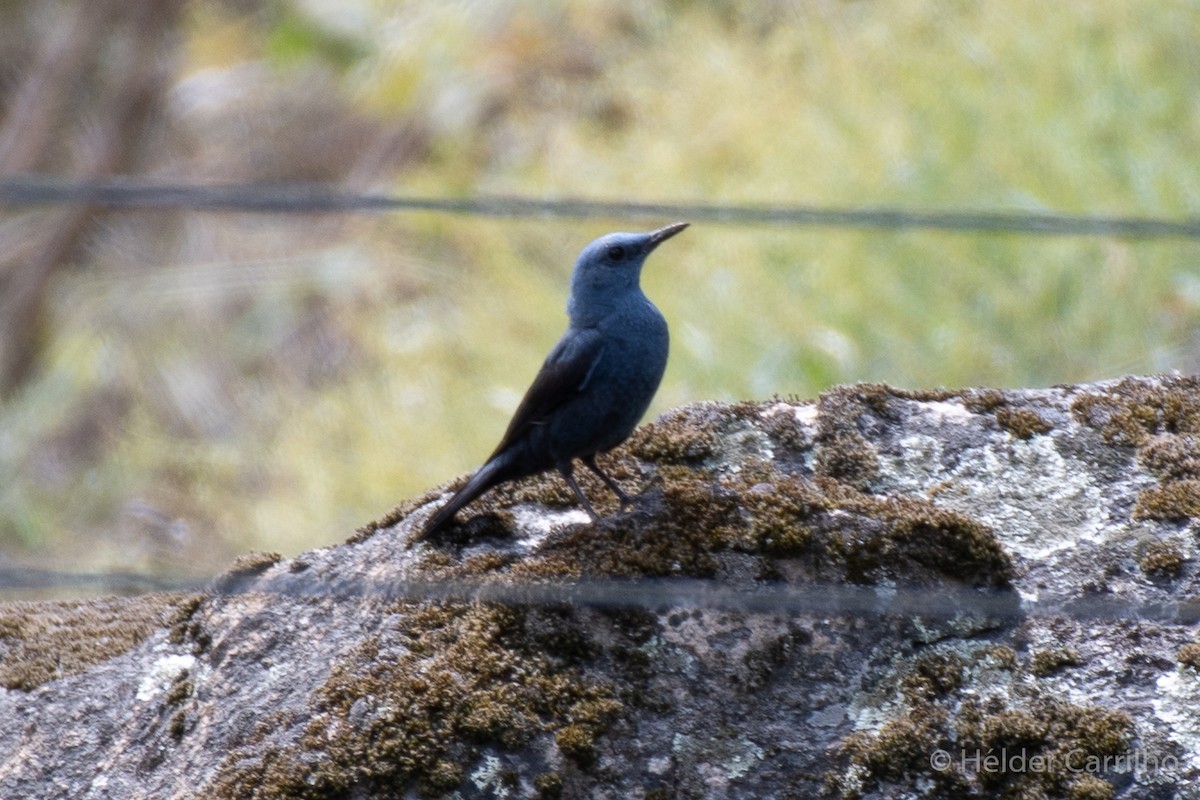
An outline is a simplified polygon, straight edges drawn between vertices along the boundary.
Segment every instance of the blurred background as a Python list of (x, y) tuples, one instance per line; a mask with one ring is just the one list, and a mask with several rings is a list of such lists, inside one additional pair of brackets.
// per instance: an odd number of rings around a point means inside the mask
[[(446, 199), (496, 195), (629, 201), (1195, 218), (1200, 201), (1200, 3), (724, 0), (702, 2), (278, 0), (0, 1), (0, 181), (35, 174), (73, 181), (128, 175), (178, 185), (323, 183), (341, 190)], [(207, 576), (247, 549), (295, 552), (336, 542), (401, 501), (475, 467), (495, 444), (522, 393), (562, 329), (569, 272), (577, 251), (595, 235), (674, 221), (613, 213), (576, 218), (397, 212), (302, 214), (10, 204), (0, 207), (0, 565), (19, 570), (144, 572), (169, 579)], [(688, 401), (813, 396), (837, 382), (884, 381), (907, 387), (1038, 386), (1200, 366), (1200, 242), (1184, 236), (1140, 237), (699, 223), (650, 259), (643, 286), (672, 324), (673, 356), (651, 415)]]

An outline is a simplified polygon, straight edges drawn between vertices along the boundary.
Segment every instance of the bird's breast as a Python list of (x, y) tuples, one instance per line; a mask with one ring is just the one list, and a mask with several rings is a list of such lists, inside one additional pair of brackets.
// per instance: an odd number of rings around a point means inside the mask
[(648, 300), (623, 315), (615, 315), (603, 333), (605, 346), (598, 370), (605, 374), (606, 382), (614, 391), (636, 400), (643, 396), (647, 404), (655, 391), (665, 370), (669, 349), (669, 333), (665, 319)]

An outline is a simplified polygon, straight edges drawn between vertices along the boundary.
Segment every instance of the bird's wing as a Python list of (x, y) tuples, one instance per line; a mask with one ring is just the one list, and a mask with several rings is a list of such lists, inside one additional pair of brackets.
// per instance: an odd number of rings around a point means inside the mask
[(602, 353), (603, 343), (601, 334), (595, 329), (569, 330), (549, 354), (518, 407), (500, 443), (492, 455), (492, 459), (519, 440), (532, 426), (543, 424), (556, 409), (575, 396), (585, 387)]

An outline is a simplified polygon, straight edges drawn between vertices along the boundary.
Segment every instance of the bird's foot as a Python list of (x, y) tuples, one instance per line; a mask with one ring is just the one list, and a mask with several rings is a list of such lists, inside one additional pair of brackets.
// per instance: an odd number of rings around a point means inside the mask
[(590, 469), (616, 496), (619, 502), (619, 511), (624, 512), (633, 504), (633, 500), (626, 493), (615, 480), (608, 475), (596, 464), (594, 455), (581, 458), (582, 463)]

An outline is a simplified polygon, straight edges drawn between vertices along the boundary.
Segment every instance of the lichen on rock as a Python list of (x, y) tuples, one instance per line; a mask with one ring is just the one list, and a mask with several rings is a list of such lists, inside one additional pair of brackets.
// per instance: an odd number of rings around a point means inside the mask
[[(205, 591), (188, 595), (0, 607), (0, 746), (0, 796), (79, 797), (736, 797), (1147, 797), (1200, 776), (1194, 750), (1200, 695), (1191, 597), (1200, 593), (1195, 554), (1200, 382), (1178, 376), (1159, 376), (1043, 390), (906, 391), (872, 383), (831, 389), (813, 403), (793, 398), (731, 404), (703, 403), (666, 413), (601, 461), (637, 500), (623, 512), (594, 477), (580, 471), (582, 485), (606, 517), (591, 523), (556, 474), (527, 478), (485, 495), (439, 538), (422, 541), (417, 532), (446, 489), (413, 498), (339, 545), (284, 559), (272, 554), (246, 556)], [(835, 610), (750, 602), (761, 589), (786, 600), (849, 589), (865, 592), (877, 602)], [(1020, 752), (1047, 768), (991, 770), (979, 759), (994, 751)], [(890, 606), (888, 598), (935, 598), (961, 599), (962, 608)], [(679, 593), (699, 585), (724, 589), (715, 605)], [(941, 751), (953, 759), (942, 768), (930, 761)]]

